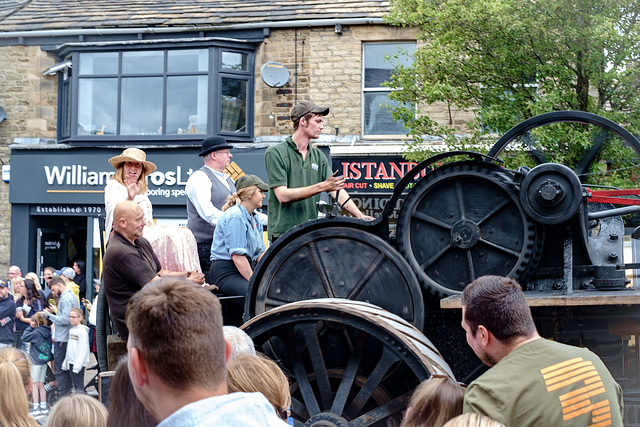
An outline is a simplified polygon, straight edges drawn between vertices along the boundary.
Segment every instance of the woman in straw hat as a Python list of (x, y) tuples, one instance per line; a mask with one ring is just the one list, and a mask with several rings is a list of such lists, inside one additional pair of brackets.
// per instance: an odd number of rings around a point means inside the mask
[(134, 148), (127, 148), (119, 155), (109, 159), (109, 163), (116, 169), (116, 173), (112, 177), (107, 184), (105, 188), (105, 203), (106, 215), (105, 230), (108, 241), (111, 232), (113, 221), (113, 212), (116, 205), (120, 202), (126, 200), (132, 200), (138, 203), (143, 210), (147, 224), (152, 224), (153, 213), (152, 209), (152, 205), (146, 193), (147, 187), (146, 177), (157, 169), (155, 164), (146, 160), (146, 153), (140, 149)]
[(137, 202), (143, 210), (146, 223), (143, 235), (151, 244), (163, 268), (173, 271), (190, 271), (201, 273), (196, 241), (190, 230), (185, 227), (169, 226), (156, 226), (153, 222), (153, 211), (151, 201), (146, 194), (147, 188), (147, 176), (154, 172), (157, 168), (155, 164), (146, 160), (145, 152), (136, 148), (127, 148), (119, 155), (109, 159), (109, 163), (117, 170), (105, 187), (106, 231), (106, 240), (108, 240), (111, 232), (113, 220), (113, 211), (118, 203), (125, 200), (131, 200)]

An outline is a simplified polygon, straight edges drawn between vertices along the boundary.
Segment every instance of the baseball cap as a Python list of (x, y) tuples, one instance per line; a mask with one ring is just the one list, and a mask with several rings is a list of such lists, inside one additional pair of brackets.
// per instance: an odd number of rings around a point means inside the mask
[(255, 185), (259, 188), (264, 191), (268, 191), (268, 185), (263, 182), (258, 176), (249, 174), (241, 177), (237, 180), (235, 184), (237, 190), (251, 186)]
[(9, 282), (8, 280), (0, 279), (0, 287), (9, 288), (10, 286)]
[(73, 280), (74, 279), (76, 274), (74, 270), (70, 267), (63, 267), (60, 274), (65, 276), (71, 280)]
[(311, 101), (304, 101), (294, 106), (292, 110), (291, 109), (290, 117), (293, 122), (297, 121), (301, 118), (310, 113), (319, 114), (326, 116), (329, 112), (329, 107), (319, 107)]

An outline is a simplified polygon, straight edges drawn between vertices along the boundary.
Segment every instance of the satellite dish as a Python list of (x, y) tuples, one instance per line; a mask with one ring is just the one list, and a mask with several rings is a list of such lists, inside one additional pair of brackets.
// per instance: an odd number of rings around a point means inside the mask
[(266, 62), (261, 68), (261, 76), (264, 83), (271, 87), (282, 87), (288, 83), (289, 83), (289, 71), (284, 65), (277, 62)]

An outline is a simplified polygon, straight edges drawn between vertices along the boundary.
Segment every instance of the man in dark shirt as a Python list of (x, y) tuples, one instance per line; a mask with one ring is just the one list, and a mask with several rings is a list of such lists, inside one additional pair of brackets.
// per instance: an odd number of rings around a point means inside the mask
[(145, 223), (143, 210), (135, 201), (124, 201), (117, 204), (114, 210), (114, 234), (110, 241), (106, 251), (104, 259), (103, 280), (108, 302), (115, 325), (122, 339), (127, 340), (128, 332), (125, 322), (126, 307), (130, 298), (146, 284), (164, 276), (186, 277), (193, 282), (200, 284), (204, 284), (204, 274), (194, 272), (176, 272), (163, 269), (149, 242), (142, 235)]

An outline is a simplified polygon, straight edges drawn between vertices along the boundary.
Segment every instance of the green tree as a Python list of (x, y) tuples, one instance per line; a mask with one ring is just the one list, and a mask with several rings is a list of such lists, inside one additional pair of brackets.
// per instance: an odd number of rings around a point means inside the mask
[[(414, 54), (412, 67), (398, 66), (389, 84), (394, 90), (390, 98), (415, 106), (394, 109), (394, 117), (404, 123), (415, 142), (409, 144), (409, 157), (416, 160), (428, 155), (431, 148), (421, 143), (423, 135), (441, 135), (448, 144), (457, 147), (494, 139), (521, 121), (542, 113), (559, 110), (577, 110), (595, 113), (619, 123), (634, 134), (640, 133), (640, 69), (638, 62), (640, 51), (640, 0), (392, 0), (388, 24), (420, 28), (419, 45)], [(567, 124), (548, 129), (537, 129), (531, 139), (547, 154), (547, 160), (571, 165), (577, 161), (594, 138), (594, 130), (583, 126)], [(471, 135), (466, 139), (460, 139), (451, 127), (439, 125), (423, 111), (424, 107), (435, 102), (474, 110), (477, 118), (470, 123)], [(604, 157), (629, 157), (624, 147), (613, 145), (603, 150), (593, 167), (605, 169)], [(523, 158), (515, 152), (513, 159), (523, 163)]]

